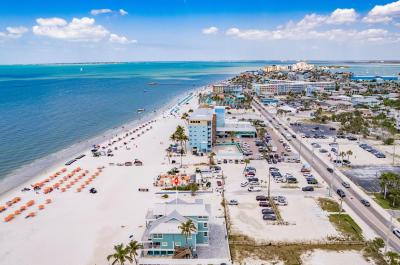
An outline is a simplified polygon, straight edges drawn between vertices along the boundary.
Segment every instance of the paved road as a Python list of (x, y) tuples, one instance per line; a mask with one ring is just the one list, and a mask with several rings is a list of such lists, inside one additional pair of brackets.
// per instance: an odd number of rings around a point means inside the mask
[[(342, 181), (340, 177), (335, 173), (331, 174), (327, 170), (328, 165), (317, 156), (313, 155), (312, 151), (298, 140), (300, 138), (292, 139), (292, 145), (301, 155), (321, 176), (328, 184), (330, 184), (334, 193), (339, 188), (345, 190), (346, 196), (343, 201), (368, 225), (381, 237), (386, 241), (387, 236), (389, 245), (398, 252), (400, 252), (400, 240), (392, 232), (389, 221), (379, 212), (372, 207), (368, 208), (361, 204), (360, 199), (362, 198), (363, 194), (359, 194), (352, 189), (346, 189), (341, 185)], [(253, 105), (266, 119), (272, 119), (272, 123), (278, 126), (278, 128), (282, 128), (273, 118), (273, 116), (265, 110), (264, 106), (254, 99)], [(364, 194), (364, 198), (368, 197)]]

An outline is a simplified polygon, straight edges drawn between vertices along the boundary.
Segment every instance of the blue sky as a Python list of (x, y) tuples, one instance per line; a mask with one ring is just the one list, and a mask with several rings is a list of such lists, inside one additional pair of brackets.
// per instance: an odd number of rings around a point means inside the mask
[(335, 60), (400, 59), (400, 1), (328, 0), (311, 0), (303, 1), (283, 0), (279, 1), (259, 0), (246, 1), (190, 0), (182, 1), (168, 0), (116, 0), (112, 1), (100, 0), (17, 1), (0, 0), (0, 64), (107, 61), (186, 60), (257, 60), (280, 59)]

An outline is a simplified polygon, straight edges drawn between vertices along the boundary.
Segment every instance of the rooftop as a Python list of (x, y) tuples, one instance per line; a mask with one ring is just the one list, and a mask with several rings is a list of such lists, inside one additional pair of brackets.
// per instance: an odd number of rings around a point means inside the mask
[(198, 108), (190, 115), (189, 120), (212, 120), (214, 114), (214, 110), (213, 109), (203, 108)]

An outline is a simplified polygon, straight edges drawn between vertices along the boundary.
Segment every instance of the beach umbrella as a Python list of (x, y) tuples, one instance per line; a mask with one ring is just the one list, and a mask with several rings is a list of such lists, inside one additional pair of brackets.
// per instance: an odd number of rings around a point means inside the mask
[(30, 212), (26, 217), (26, 218), (29, 217), (35, 217), (36, 216), (35, 212)]
[(15, 210), (14, 214), (17, 215), (18, 215), (22, 212), (19, 210)]
[(53, 201), (49, 198), (47, 200), (46, 198), (46, 203), (49, 204)]
[(43, 205), (39, 205), (38, 208), (40, 210), (42, 210), (46, 207)]
[(28, 208), (24, 205), (22, 206), (21, 206), (19, 210), (22, 212), (23, 211), (27, 209)]
[(0, 206), (0, 213), (6, 210), (7, 208), (8, 207), (2, 206)]
[(33, 204), (34, 206), (35, 201), (33, 200), (31, 200), (27, 202), (26, 205), (28, 207), (32, 206)]
[(69, 189), (71, 187), (68, 183), (68, 185), (66, 185), (66, 188)]
[(62, 188), (61, 191), (64, 192), (67, 190), (64, 188)]
[(77, 190), (77, 192), (81, 192), (81, 188), (77, 188), (76, 192)]
[(10, 214), (4, 218), (4, 221), (7, 222), (12, 221), (10, 220), (14, 219), (14, 214)]

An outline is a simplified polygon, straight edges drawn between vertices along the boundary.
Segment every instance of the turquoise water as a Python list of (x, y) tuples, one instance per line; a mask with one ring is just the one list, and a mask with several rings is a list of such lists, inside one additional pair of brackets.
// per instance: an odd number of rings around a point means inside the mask
[[(255, 62), (151, 62), (108, 64), (31, 65), (0, 66), (0, 179), (4, 180), (0, 185), (1, 192), (31, 177), (54, 161), (61, 160), (79, 150), (68, 148), (77, 143), (88, 144), (88, 140), (113, 128), (117, 128), (128, 122), (141, 119), (143, 114), (137, 114), (137, 108), (145, 108), (147, 114), (152, 113), (176, 97), (197, 87), (203, 86), (229, 77), (242, 71), (258, 69), (266, 64), (282, 64), (278, 61), (257, 61)], [(357, 75), (393, 75), (400, 72), (398, 65), (381, 65), (350, 64), (351, 68)], [(156, 82), (157, 85), (148, 86), (148, 82)]]

